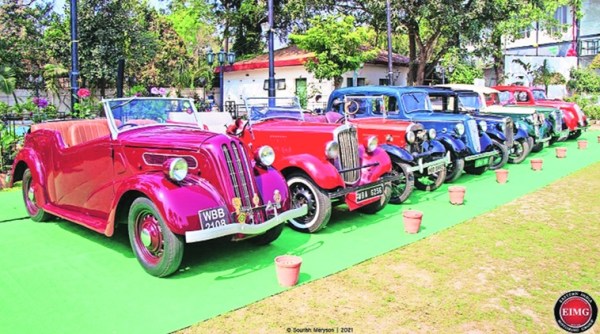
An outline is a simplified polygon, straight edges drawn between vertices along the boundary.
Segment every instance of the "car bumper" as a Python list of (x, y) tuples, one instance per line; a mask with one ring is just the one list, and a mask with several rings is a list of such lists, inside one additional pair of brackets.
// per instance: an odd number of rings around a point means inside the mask
[(284, 223), (288, 220), (306, 215), (308, 211), (307, 205), (302, 205), (301, 207), (293, 209), (280, 213), (276, 214), (276, 216), (260, 224), (246, 224), (234, 223), (223, 226), (213, 228), (204, 230), (188, 231), (185, 233), (186, 243), (190, 243), (208, 240), (230, 235), (238, 234), (253, 235), (262, 234), (274, 227), (280, 224)]
[(554, 133), (552, 137), (557, 138), (557, 141), (563, 141), (567, 139), (569, 135), (570, 131), (568, 130), (562, 130), (564, 131), (556, 132)]
[(360, 185), (343, 188), (333, 192), (330, 192), (328, 195), (329, 198), (336, 198), (344, 196), (367, 188), (371, 188), (387, 182), (391, 182), (400, 179), (401, 175), (384, 175), (374, 182)]
[(428, 171), (430, 167), (436, 167), (441, 165), (445, 166), (451, 162), (450, 155), (449, 151), (443, 158), (424, 163), (422, 158), (418, 159), (417, 165), (413, 166), (409, 169), (409, 171), (414, 172), (418, 172), (422, 175), (424, 171), (427, 171), (427, 175), (432, 174)]
[(499, 152), (495, 150), (492, 151), (486, 152), (485, 152), (468, 156), (467, 156), (463, 159), (466, 161), (471, 161), (480, 159), (484, 158), (488, 158), (498, 154)]

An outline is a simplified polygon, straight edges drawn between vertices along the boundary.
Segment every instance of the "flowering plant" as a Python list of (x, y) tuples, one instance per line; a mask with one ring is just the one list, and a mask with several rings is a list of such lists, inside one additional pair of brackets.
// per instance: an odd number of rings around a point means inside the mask
[(77, 92), (78, 97), (83, 99), (86, 98), (90, 97), (91, 93), (89, 89), (83, 88), (79, 88)]
[(95, 102), (91, 97), (91, 93), (89, 89), (83, 88), (79, 88), (76, 95), (80, 98), (79, 102), (75, 103), (74, 108), (76, 112), (75, 115), (79, 118), (93, 118), (96, 116), (98, 109)]
[(167, 95), (167, 91), (166, 89), (161, 87), (161, 88), (160, 88), (155, 87), (151, 88), (151, 94), (156, 95), (162, 95), (160, 96), (165, 97)]
[(48, 100), (42, 97), (34, 97), (33, 99), (33, 103), (39, 108), (46, 108), (48, 105)]

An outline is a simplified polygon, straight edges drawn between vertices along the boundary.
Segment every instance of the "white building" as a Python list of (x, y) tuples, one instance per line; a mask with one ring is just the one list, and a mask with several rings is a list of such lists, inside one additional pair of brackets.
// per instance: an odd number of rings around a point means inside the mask
[[(319, 80), (306, 70), (304, 63), (315, 55), (299, 49), (295, 46), (288, 46), (274, 52), (276, 91), (276, 96), (286, 97), (293, 96), (307, 96), (307, 108), (311, 109), (324, 107), (330, 94), (334, 89), (333, 80)], [(264, 54), (251, 59), (237, 62), (230, 66), (224, 66), (224, 99), (226, 106), (229, 101), (233, 101), (237, 104), (243, 104), (244, 97), (268, 97), (268, 54)], [(386, 85), (388, 81), (387, 52), (383, 51), (375, 59), (364, 64), (363, 68), (343, 74), (342, 87), (351, 86), (374, 85)], [(409, 59), (393, 53), (394, 85), (406, 85)], [(218, 94), (218, 88), (214, 92)], [(317, 101), (319, 94), (321, 98)], [(218, 102), (218, 96), (215, 97)]]

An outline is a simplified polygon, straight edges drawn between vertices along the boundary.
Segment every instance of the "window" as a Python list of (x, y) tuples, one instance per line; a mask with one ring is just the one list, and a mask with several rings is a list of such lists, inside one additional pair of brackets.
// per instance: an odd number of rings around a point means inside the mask
[(572, 19), (570, 11), (570, 8), (567, 6), (562, 6), (558, 8), (554, 14), (554, 18), (557, 22), (556, 23), (560, 26), (558, 27), (554, 27), (550, 29), (550, 32), (554, 34), (555, 33), (562, 32), (564, 33), (568, 31), (568, 27), (567, 25), (572, 23)]
[(387, 78), (380, 78), (379, 81), (379, 85), (382, 86), (388, 86), (389, 84), (389, 79)]
[(353, 78), (349, 77), (350, 78), (346, 78), (346, 86), (349, 87), (353, 87), (354, 83), (352, 82), (354, 81)]
[(365, 86), (366, 84), (366, 79), (364, 78), (358, 78), (357, 81), (357, 86)]
[(440, 96), (431, 96), (430, 94), (430, 98), (432, 105), (433, 110), (438, 111), (443, 111), (444, 109), (444, 98)]
[[(275, 82), (275, 88), (278, 90), (285, 90), (286, 88), (286, 83), (285, 79), (276, 79)], [(268, 79), (266, 79), (265, 81), (264, 79), (263, 90), (268, 90), (269, 86), (268, 88), (269, 84)]]

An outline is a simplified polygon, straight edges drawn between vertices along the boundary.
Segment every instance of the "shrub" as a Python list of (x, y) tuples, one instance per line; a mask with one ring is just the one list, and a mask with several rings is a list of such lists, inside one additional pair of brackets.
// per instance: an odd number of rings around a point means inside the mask
[(590, 104), (583, 108), (583, 111), (589, 119), (600, 120), (600, 105), (595, 104), (595, 105)]
[(600, 76), (594, 70), (583, 68), (579, 69), (572, 69), (570, 73), (571, 78), (572, 79), (568, 81), (567, 86), (572, 92), (577, 93), (600, 93)]

